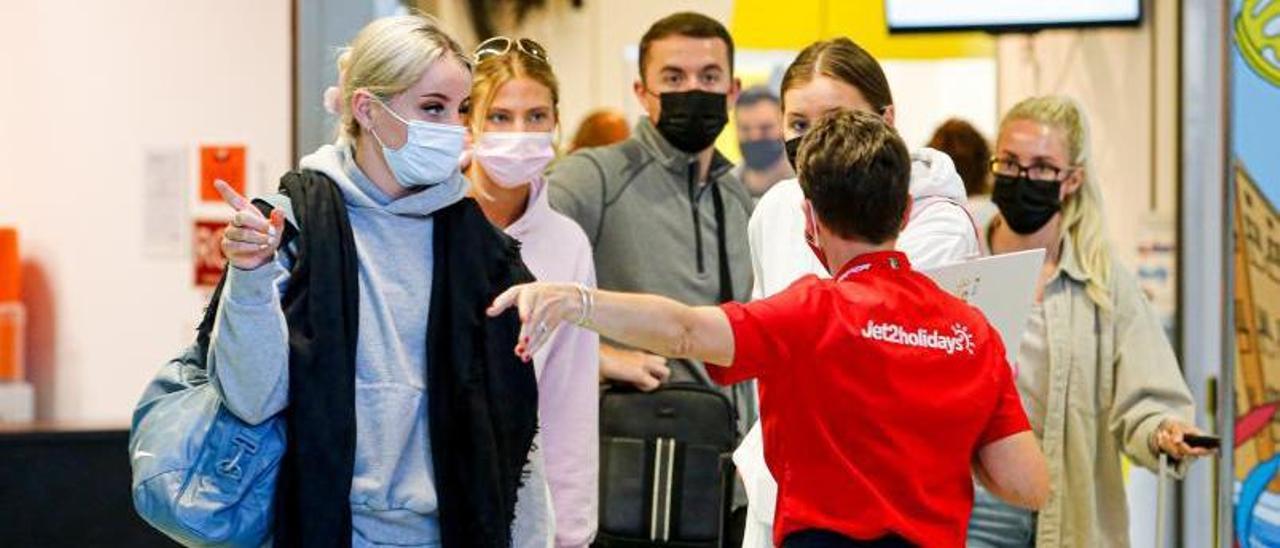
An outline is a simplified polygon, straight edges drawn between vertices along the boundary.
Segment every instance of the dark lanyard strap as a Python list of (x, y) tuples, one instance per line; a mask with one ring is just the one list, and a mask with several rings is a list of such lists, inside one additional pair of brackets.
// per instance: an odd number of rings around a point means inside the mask
[[(727, 247), (724, 204), (718, 182), (709, 182), (712, 186), (712, 197), (717, 234), (718, 259), (720, 287), (719, 303), (725, 303), (735, 300), (728, 256)], [(740, 423), (744, 412), (739, 396), (739, 392), (751, 386), (747, 383), (729, 387), (735, 422), (735, 431), (739, 439), (745, 434)]]
[(734, 294), (729, 262), (727, 248), (724, 205), (719, 186), (717, 182), (709, 182), (712, 186), (712, 196), (717, 234), (719, 277), (720, 284), (719, 293), (719, 303), (734, 301)]

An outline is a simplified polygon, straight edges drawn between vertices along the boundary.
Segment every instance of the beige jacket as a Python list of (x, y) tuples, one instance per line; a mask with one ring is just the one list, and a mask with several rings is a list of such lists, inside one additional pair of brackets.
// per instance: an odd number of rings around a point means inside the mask
[[(1065, 237), (1058, 271), (1046, 286), (1043, 300), (1049, 353), (1049, 384), (1042, 447), (1049, 463), (1052, 495), (1038, 516), (1037, 547), (1108, 547), (1128, 545), (1128, 518), (1120, 454), (1125, 454), (1137, 464), (1153, 470), (1158, 466), (1158, 454), (1152, 449), (1153, 434), (1164, 419), (1176, 417), (1189, 424), (1193, 421), (1194, 403), (1157, 315), (1130, 272), (1120, 267), (1112, 268), (1111, 292), (1112, 310), (1102, 310), (1085, 294), (1087, 276), (1078, 265), (1070, 239)], [(1174, 472), (1180, 477), (1188, 462), (1184, 462)]]

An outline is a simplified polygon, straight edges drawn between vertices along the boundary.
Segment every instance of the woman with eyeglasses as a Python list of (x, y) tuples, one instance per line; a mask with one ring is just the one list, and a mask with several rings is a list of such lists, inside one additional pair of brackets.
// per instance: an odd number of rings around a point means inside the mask
[(1179, 475), (1194, 458), (1209, 451), (1189, 446), (1184, 436), (1201, 433), (1192, 425), (1194, 405), (1159, 319), (1131, 273), (1115, 260), (1105, 234), (1101, 195), (1089, 169), (1087, 121), (1075, 101), (1057, 96), (1028, 98), (1011, 108), (1001, 123), (991, 166), (995, 181), (993, 199), (1000, 212), (986, 234), (993, 254), (1041, 248), (1048, 251), (1037, 285), (1034, 307), (1018, 350), (1016, 384), (1033, 429), (1049, 462), (1053, 494), (1038, 514), (1005, 505), (981, 490), (977, 493), (968, 538), (969, 547), (1040, 546), (1127, 546), (1129, 537), (1121, 453), (1140, 466), (1155, 469), (1162, 451), (1175, 460)]
[[(495, 37), (480, 44), (473, 57), (476, 63), (468, 122), (472, 145), (472, 159), (467, 174), (472, 183), (470, 193), (490, 221), (520, 243), (522, 258), (538, 281), (576, 283), (595, 287), (595, 275), (591, 247), (585, 234), (575, 222), (550, 208), (543, 171), (556, 155), (555, 143), (558, 126), (558, 84), (544, 48), (532, 40)], [(554, 537), (556, 546), (587, 546), (595, 532), (598, 485), (598, 385), (599, 337), (593, 332), (571, 325), (558, 329), (532, 360), (539, 387), (539, 444), (554, 517)]]
[(287, 443), (274, 489), (272, 542), (279, 546), (508, 546), (537, 425), (537, 385), (532, 369), (510, 353), (520, 329), (515, 315), (488, 319), (481, 313), (492, 296), (514, 283), (532, 280), (513, 241), (489, 224), (458, 168), (466, 133), (462, 118), (472, 85), (471, 62), (459, 45), (427, 17), (413, 15), (378, 19), (361, 30), (339, 59), (339, 136), (309, 155), (281, 181), (281, 193), (250, 202), (224, 185), (219, 188), (236, 212), (221, 244), (229, 262), (212, 331), (207, 367), (227, 410), (253, 425), (282, 413)]

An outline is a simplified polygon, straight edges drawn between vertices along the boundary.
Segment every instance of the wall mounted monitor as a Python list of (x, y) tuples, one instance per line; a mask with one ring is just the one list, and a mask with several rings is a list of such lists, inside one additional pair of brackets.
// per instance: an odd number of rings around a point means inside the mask
[(1112, 26), (1137, 26), (1142, 20), (1142, 0), (885, 0), (886, 18), (891, 33), (957, 31), (1026, 32), (1049, 28)]

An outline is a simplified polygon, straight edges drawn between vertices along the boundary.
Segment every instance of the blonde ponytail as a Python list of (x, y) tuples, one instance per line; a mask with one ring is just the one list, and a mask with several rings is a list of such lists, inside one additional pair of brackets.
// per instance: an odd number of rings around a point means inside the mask
[(1089, 128), (1084, 113), (1075, 100), (1064, 96), (1044, 96), (1029, 98), (1018, 103), (1005, 115), (1001, 123), (1001, 133), (1012, 120), (1027, 120), (1062, 130), (1072, 164), (1082, 171), (1083, 183), (1077, 191), (1066, 198), (1062, 211), (1062, 226), (1073, 245), (1076, 262), (1089, 277), (1085, 293), (1101, 308), (1110, 310), (1111, 304), (1109, 287), (1113, 262), (1103, 216), (1102, 196), (1089, 168)]

